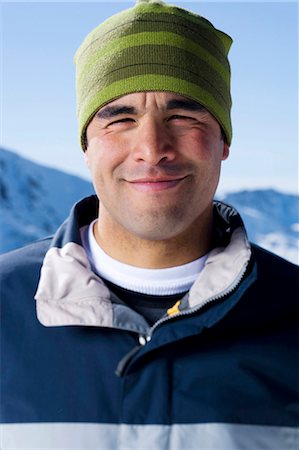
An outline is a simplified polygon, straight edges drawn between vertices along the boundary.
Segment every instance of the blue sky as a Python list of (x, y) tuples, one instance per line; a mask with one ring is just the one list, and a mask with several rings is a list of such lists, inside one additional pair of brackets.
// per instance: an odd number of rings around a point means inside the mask
[[(230, 54), (232, 70), (232, 88), (233, 106), (232, 115), (234, 136), (229, 160), (224, 161), (219, 191), (239, 190), (244, 188), (271, 187), (288, 192), (298, 192), (298, 6), (296, 2), (245, 2), (175, 1), (171, 2), (202, 15), (211, 21), (215, 26), (231, 35), (234, 41)], [(1, 7), (1, 145), (35, 161), (73, 173), (88, 177), (77, 137), (75, 94), (75, 76), (73, 55), (87, 33), (107, 17), (123, 9), (133, 6), (134, 1), (60, 2), (14, 2), (2, 0)]]

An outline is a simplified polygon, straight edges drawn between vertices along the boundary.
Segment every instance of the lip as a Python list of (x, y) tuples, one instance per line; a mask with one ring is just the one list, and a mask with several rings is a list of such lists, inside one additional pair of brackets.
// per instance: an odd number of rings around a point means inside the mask
[(145, 178), (134, 180), (127, 181), (131, 186), (138, 191), (145, 192), (155, 192), (170, 189), (176, 187), (187, 177), (183, 177), (173, 178), (162, 177), (164, 178)]

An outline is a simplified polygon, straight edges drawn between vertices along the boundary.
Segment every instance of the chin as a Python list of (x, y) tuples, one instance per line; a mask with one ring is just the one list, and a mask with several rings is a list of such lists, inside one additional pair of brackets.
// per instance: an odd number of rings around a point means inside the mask
[(195, 225), (202, 219), (203, 219), (205, 208), (198, 208), (198, 203), (195, 207), (194, 202), (185, 201), (184, 204), (177, 203), (175, 206), (162, 206), (143, 209), (139, 207), (133, 208), (122, 209), (122, 215), (118, 215), (118, 224), (132, 236), (143, 240), (164, 241), (188, 234)]
[(136, 219), (133, 223), (133, 220), (130, 225), (127, 229), (131, 235), (143, 240), (154, 241), (166, 241), (177, 237), (184, 234), (188, 230), (188, 226), (180, 221), (169, 221), (165, 220), (155, 221), (150, 221), (146, 224), (144, 223), (140, 224)]

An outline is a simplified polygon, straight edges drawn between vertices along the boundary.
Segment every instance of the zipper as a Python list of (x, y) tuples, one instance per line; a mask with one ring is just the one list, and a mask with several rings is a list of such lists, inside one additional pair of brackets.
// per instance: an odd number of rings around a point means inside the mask
[(137, 352), (143, 347), (151, 340), (153, 333), (157, 327), (166, 322), (180, 316), (186, 316), (191, 315), (199, 311), (208, 304), (218, 300), (224, 297), (234, 291), (238, 286), (241, 282), (246, 272), (249, 262), (250, 258), (244, 265), (242, 269), (232, 284), (228, 287), (218, 294), (209, 298), (204, 302), (196, 307), (186, 311), (181, 311), (178, 313), (168, 317), (165, 317), (156, 322), (150, 329), (148, 335), (139, 335), (139, 345), (136, 346), (122, 358), (118, 364), (115, 374), (121, 377), (124, 373), (129, 364)]
[(191, 315), (199, 311), (208, 304), (218, 300), (224, 297), (234, 291), (238, 286), (241, 282), (247, 270), (248, 265), (250, 260), (248, 260), (232, 284), (221, 292), (216, 295), (209, 298), (198, 306), (193, 308), (186, 311), (181, 311), (178, 313), (168, 317), (164, 317), (155, 323), (146, 337), (150, 340), (155, 329), (163, 323), (177, 317)]
[(134, 356), (139, 350), (141, 347), (145, 346), (147, 342), (151, 340), (151, 336), (139, 335), (139, 345), (136, 346), (123, 357), (119, 362), (115, 371), (116, 375), (121, 377), (124, 373), (128, 365)]

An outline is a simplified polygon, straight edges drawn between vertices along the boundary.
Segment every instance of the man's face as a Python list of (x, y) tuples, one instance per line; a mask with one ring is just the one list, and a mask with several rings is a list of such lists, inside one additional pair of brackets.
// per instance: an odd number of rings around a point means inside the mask
[(87, 142), (86, 160), (91, 171), (96, 192), (100, 200), (99, 223), (109, 227), (114, 231), (147, 240), (165, 240), (191, 232), (211, 215), (213, 198), (218, 183), (221, 163), (228, 155), (228, 147), (223, 141), (219, 124), (212, 115), (196, 103), (176, 94), (164, 92), (143, 92), (126, 95), (101, 108), (91, 121), (87, 129)]

